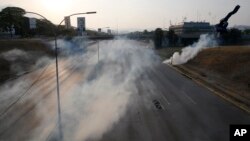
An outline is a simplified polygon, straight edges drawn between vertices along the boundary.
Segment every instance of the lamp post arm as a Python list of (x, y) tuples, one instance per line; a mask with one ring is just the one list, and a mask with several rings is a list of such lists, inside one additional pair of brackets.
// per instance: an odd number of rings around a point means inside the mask
[(25, 13), (30, 14), (34, 14), (39, 16), (43, 18), (47, 21), (50, 21), (42, 15), (38, 13), (34, 12), (30, 12), (26, 11)]
[[(47, 18), (40, 14), (35, 12), (28, 12), (27, 10), (25, 13), (27, 13), (27, 14), (34, 14), (37, 15), (43, 18), (43, 19), (45, 19), (46, 21), (51, 23), (51, 21), (49, 21)], [(53, 28), (53, 33), (55, 37), (57, 33), (56, 32), (57, 32), (57, 28), (55, 27)], [(55, 25), (55, 26), (57, 26)], [(52, 23), (53, 24), (53, 23)]]

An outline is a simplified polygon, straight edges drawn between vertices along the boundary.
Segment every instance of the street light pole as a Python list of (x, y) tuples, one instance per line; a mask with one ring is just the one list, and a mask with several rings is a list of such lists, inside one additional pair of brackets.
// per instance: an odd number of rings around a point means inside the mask
[[(58, 25), (53, 29), (55, 42), (55, 50), (56, 66), (56, 75), (57, 91), (57, 96), (58, 112), (58, 125), (59, 135), (59, 139), (57, 140), (63, 140), (62, 124), (61, 119), (61, 108), (60, 97), (59, 76), (58, 59), (58, 55), (57, 38), (57, 33), (59, 26), (65, 21), (65, 17), (59, 24), (60, 25)], [(77, 15), (90, 14), (95, 14), (98, 12), (93, 11), (93, 12), (77, 13), (72, 14), (67, 17), (69, 17)], [(47, 21), (50, 21), (47, 18), (40, 14), (35, 12), (25, 12), (28, 14), (34, 14), (39, 16), (43, 18)]]
[(99, 39), (98, 41), (98, 65), (99, 63)]

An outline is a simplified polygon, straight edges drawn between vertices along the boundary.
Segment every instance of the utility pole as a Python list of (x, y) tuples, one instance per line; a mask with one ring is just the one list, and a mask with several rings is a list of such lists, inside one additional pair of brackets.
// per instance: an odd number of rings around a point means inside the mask
[[(61, 115), (61, 109), (60, 96), (60, 92), (59, 75), (58, 58), (58, 52), (57, 37), (58, 27), (65, 21), (65, 17), (59, 24), (59, 25), (56, 26), (53, 31), (54, 32), (55, 46), (55, 50), (56, 66), (56, 76), (57, 92), (57, 100), (58, 116), (58, 126), (59, 136), (58, 140), (61, 141), (63, 140), (62, 122)], [(66, 16), (70, 18), (72, 16), (86, 14), (94, 14), (97, 12), (88, 12), (84, 13), (75, 13), (68, 16)], [(43, 18), (47, 21), (50, 21), (42, 15), (38, 13), (34, 12), (25, 12), (28, 14), (34, 14), (39, 16)]]

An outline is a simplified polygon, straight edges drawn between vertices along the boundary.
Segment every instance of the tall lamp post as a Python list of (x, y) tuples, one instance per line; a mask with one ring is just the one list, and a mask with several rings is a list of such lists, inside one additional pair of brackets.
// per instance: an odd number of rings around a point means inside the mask
[[(53, 30), (55, 42), (55, 50), (56, 66), (56, 76), (57, 92), (57, 96), (58, 112), (58, 125), (59, 135), (59, 139), (57, 140), (61, 140), (63, 139), (63, 135), (61, 121), (61, 117), (60, 96), (59, 78), (58, 59), (58, 52), (57, 41), (58, 27), (65, 21), (65, 17)], [(91, 14), (95, 14), (98, 12), (93, 11), (93, 12), (77, 13), (72, 14), (66, 17), (77, 16), (75, 15)], [(26, 10), (26, 14), (33, 14), (37, 15), (41, 17), (47, 21), (50, 21), (47, 18), (40, 14), (35, 12), (27, 12)]]

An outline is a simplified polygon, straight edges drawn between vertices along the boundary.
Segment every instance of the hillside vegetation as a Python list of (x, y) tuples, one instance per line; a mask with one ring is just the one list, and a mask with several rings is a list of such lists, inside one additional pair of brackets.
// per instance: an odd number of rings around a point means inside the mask
[(249, 99), (250, 99), (250, 46), (225, 46), (223, 47), (211, 48), (201, 51), (195, 58), (191, 60), (186, 64), (183, 66), (185, 66), (194, 70), (195, 70), (200, 73), (203, 77), (207, 77), (208, 80), (216, 82), (223, 86), (227, 87), (236, 91), (243, 96)]

